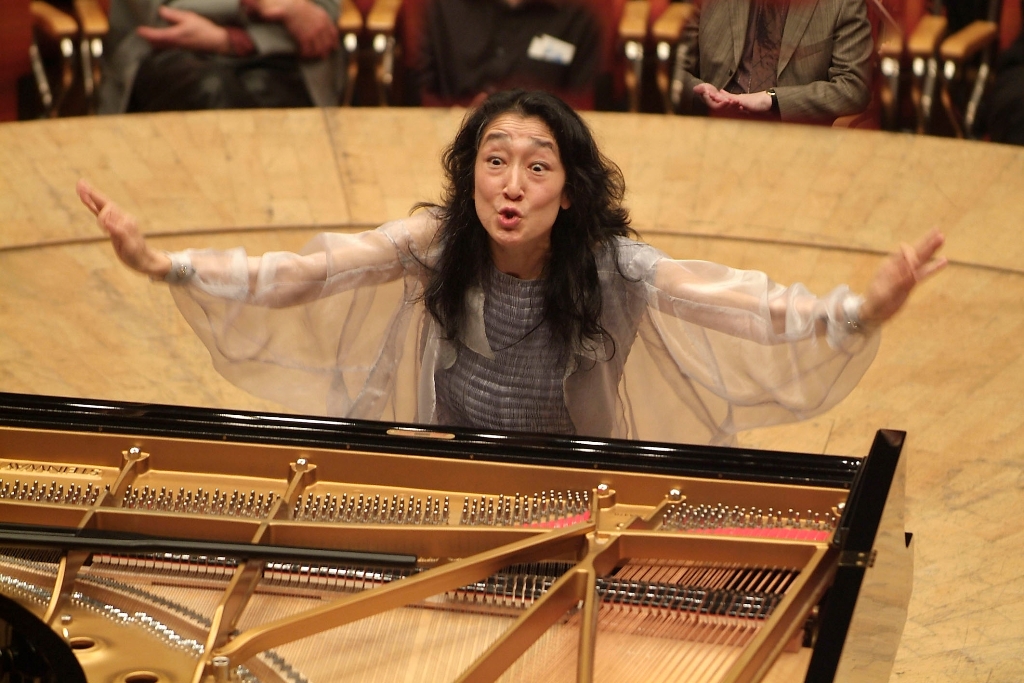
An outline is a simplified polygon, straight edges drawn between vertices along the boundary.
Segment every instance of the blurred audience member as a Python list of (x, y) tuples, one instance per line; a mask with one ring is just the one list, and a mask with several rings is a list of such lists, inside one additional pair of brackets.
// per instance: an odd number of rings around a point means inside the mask
[(112, 0), (104, 79), (100, 93), (99, 112), (150, 111), (265, 107), (331, 106), (338, 102), (343, 77), (336, 24), (341, 0)]
[(870, 74), (873, 40), (864, 0), (697, 0), (698, 19), (690, 22), (683, 37), (693, 61), (684, 81), (683, 112), (830, 124), (838, 117), (863, 112), (870, 101)]
[(601, 62), (603, 46), (601, 24), (588, 8), (573, 0), (430, 0), (427, 8), (420, 59), (422, 103), (429, 106), (471, 105), (480, 103), (490, 93), (515, 87), (543, 90), (558, 96), (576, 109), (593, 109), (595, 84)]

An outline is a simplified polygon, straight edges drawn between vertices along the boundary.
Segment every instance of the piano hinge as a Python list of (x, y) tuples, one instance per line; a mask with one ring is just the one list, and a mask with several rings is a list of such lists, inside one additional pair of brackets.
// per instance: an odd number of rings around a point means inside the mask
[(873, 549), (868, 552), (848, 551), (844, 551), (840, 553), (838, 565), (841, 567), (873, 567), (876, 559), (877, 551)]

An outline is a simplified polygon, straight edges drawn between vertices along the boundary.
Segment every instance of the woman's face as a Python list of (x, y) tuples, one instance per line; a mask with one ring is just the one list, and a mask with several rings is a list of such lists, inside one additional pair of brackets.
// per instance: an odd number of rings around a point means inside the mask
[(490, 239), (492, 257), (499, 270), (526, 279), (539, 277), (547, 258), (552, 227), (560, 209), (569, 207), (570, 203), (565, 194), (565, 172), (555, 138), (542, 119), (505, 113), (495, 118), (483, 132), (475, 163), (475, 203), (477, 214)]

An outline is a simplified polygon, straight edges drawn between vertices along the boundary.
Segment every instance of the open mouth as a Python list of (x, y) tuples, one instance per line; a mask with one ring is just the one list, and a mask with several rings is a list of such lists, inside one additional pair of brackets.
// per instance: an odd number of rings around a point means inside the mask
[(520, 211), (511, 207), (507, 207), (499, 210), (499, 221), (502, 227), (507, 228), (514, 228), (518, 225), (522, 218)]

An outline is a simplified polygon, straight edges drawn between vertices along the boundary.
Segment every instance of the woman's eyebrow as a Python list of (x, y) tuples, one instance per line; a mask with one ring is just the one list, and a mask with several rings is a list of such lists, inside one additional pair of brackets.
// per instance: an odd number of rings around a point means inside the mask
[(489, 131), (485, 136), (481, 144), (485, 144), (489, 142), (500, 140), (504, 141), (512, 139), (508, 134), (500, 131)]
[(554, 142), (550, 140), (545, 138), (541, 138), (531, 137), (530, 139), (534, 144), (535, 146), (545, 148), (557, 153)]
[[(480, 145), (495, 141), (501, 141), (503, 142), (511, 140), (511, 136), (503, 131), (490, 131), (485, 136)], [(557, 153), (554, 142), (546, 138), (530, 137), (529, 139), (535, 147), (545, 148)]]

